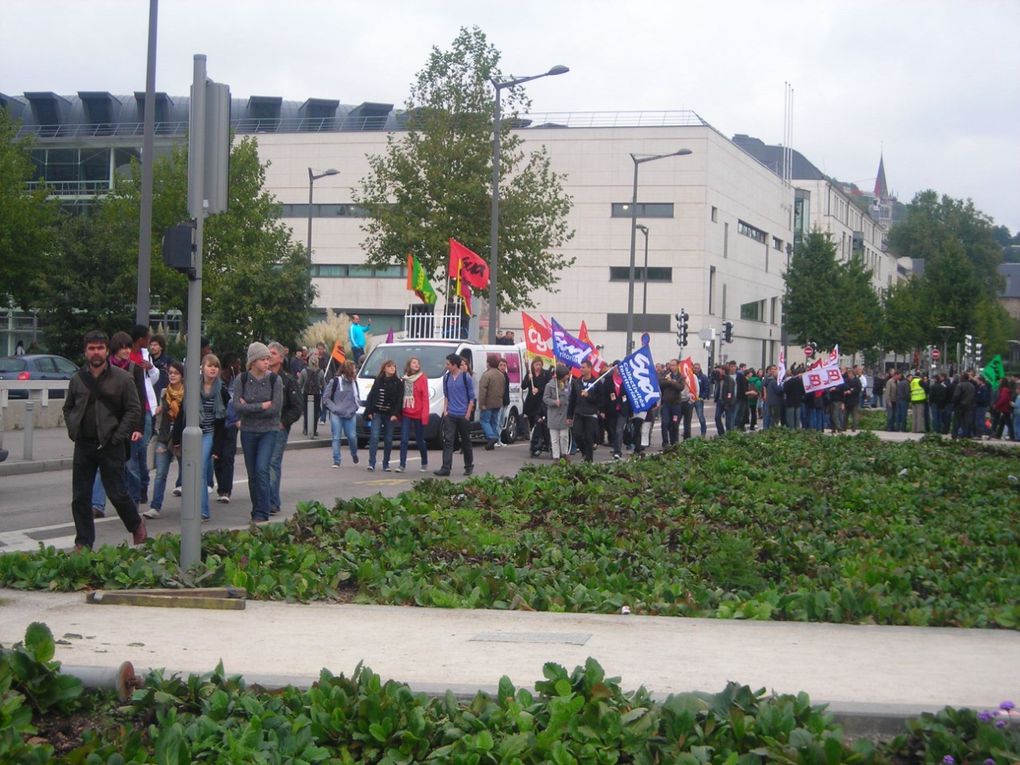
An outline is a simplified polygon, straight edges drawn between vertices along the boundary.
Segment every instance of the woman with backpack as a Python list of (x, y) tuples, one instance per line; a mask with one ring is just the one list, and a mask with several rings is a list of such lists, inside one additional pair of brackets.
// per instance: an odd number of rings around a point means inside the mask
[(428, 379), (422, 370), (419, 359), (411, 356), (407, 361), (402, 379), (403, 391), (400, 448), (400, 463), (395, 472), (405, 472), (410, 435), (413, 429), (416, 444), (421, 457), (420, 472), (426, 472), (428, 464), (428, 448), (423, 430), (428, 423), (430, 413)]
[(174, 456), (171, 446), (172, 435), (175, 423), (178, 419), (183, 417), (184, 399), (184, 366), (176, 361), (171, 361), (167, 366), (168, 384), (161, 392), (153, 428), (155, 447), (155, 476), (149, 509), (141, 514), (148, 519), (158, 518), (161, 512), (169, 469)]
[(397, 375), (396, 363), (392, 360), (385, 360), (382, 365), (379, 374), (374, 382), (367, 399), (364, 414), (365, 419), (370, 420), (369, 460), (368, 471), (374, 471), (380, 431), (382, 431), (384, 441), (383, 472), (389, 472), (394, 430), (401, 417), (404, 388), (403, 382)]
[(356, 433), (356, 413), (361, 403), (358, 394), (355, 363), (349, 359), (341, 365), (337, 374), (326, 384), (323, 394), (323, 402), (325, 409), (329, 412), (332, 437), (332, 468), (339, 468), (341, 464), (341, 437), (346, 436), (353, 464), (359, 464), (358, 443)]

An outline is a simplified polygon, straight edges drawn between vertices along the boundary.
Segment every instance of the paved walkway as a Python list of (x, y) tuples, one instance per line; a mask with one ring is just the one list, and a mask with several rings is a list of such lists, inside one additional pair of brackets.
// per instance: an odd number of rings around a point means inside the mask
[(305, 605), (249, 601), (242, 612), (86, 604), (84, 594), (57, 594), (0, 590), (0, 644), (9, 645), (23, 637), (26, 626), (35, 620), (47, 623), (59, 641), (56, 658), (69, 666), (115, 667), (127, 659), (139, 669), (161, 667), (181, 673), (211, 671), (221, 659), (228, 674), (242, 674), (249, 682), (309, 684), (323, 667), (349, 675), (360, 661), (387, 679), (402, 680), (425, 692), (494, 690), (501, 674), (528, 688), (542, 677), (542, 664), (551, 660), (572, 669), (592, 656), (629, 691), (642, 685), (658, 696), (690, 690), (720, 691), (729, 680), (780, 692), (808, 692), (815, 703), (826, 702), (843, 716), (868, 715), (892, 720), (949, 705), (991, 709), (1020, 691), (1020, 631), (866, 626), (679, 618), (317, 604)]

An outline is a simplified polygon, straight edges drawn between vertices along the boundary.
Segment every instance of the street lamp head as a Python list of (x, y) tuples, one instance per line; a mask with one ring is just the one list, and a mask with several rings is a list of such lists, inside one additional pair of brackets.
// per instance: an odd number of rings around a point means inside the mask
[(313, 168), (309, 167), (308, 170), (309, 179), (312, 181), (325, 177), (338, 175), (340, 171), (333, 168), (328, 169), (320, 173), (315, 173)]
[(643, 224), (638, 224), (637, 223), (636, 228), (640, 231), (646, 236), (648, 235), (649, 230), (647, 226)]
[(549, 69), (549, 71), (545, 74), (548, 76), (554, 76), (563, 74), (569, 72), (569, 68), (563, 65), (556, 65)]
[(674, 152), (671, 156), (682, 156), (691, 155), (692, 151), (690, 149), (684, 148)]

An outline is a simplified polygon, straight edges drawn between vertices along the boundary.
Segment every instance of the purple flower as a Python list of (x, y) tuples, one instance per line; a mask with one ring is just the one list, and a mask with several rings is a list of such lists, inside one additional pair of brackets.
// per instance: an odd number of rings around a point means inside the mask
[(992, 758), (986, 758), (983, 763), (983, 765), (996, 765), (995, 760)]
[(978, 713), (978, 720), (981, 722), (988, 722), (995, 718), (997, 712), (989, 710), (983, 710)]
[(995, 721), (995, 727), (1001, 729), (1006, 727), (1007, 723), (1005, 720), (999, 720)]
[(943, 765), (955, 765), (955, 758), (951, 755), (946, 755), (942, 760)]
[(1015, 704), (1011, 701), (1002, 701), (999, 707), (1000, 709), (1007, 712), (1015, 708)]

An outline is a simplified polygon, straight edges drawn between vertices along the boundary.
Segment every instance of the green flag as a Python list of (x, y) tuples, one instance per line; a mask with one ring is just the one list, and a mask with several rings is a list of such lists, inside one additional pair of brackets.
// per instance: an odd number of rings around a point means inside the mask
[(1000, 355), (996, 355), (982, 370), (982, 375), (989, 384), (990, 387), (994, 389), (998, 387), (999, 383), (1005, 375), (1003, 362)]
[(412, 254), (408, 254), (407, 259), (407, 289), (414, 291), (419, 298), (426, 304), (435, 304), (437, 300), (437, 296), (424, 270), (418, 261)]

